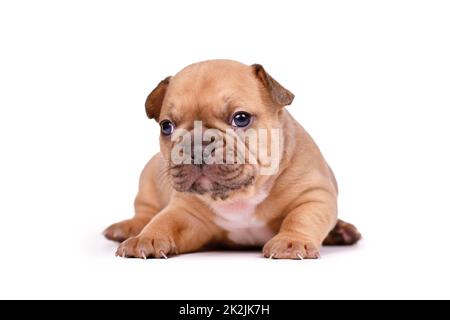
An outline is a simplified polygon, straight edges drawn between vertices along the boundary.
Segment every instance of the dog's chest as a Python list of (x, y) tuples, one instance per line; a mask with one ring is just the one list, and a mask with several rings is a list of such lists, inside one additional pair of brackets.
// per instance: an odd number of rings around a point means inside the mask
[(266, 222), (259, 219), (256, 215), (256, 207), (268, 196), (265, 192), (252, 198), (244, 200), (240, 200), (233, 203), (219, 204), (213, 204), (212, 208), (215, 214), (214, 220), (216, 224), (228, 232), (227, 237), (236, 244), (248, 246), (261, 246), (263, 245), (274, 236), (274, 232), (267, 226)]

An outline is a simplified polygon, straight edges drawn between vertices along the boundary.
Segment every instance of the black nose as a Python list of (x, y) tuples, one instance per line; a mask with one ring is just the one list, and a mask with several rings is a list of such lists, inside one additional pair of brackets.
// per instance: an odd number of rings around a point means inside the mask
[(203, 141), (201, 145), (197, 145), (193, 143), (191, 146), (191, 156), (192, 164), (196, 165), (200, 165), (204, 164), (205, 160), (206, 159), (211, 156), (214, 155), (215, 147), (209, 147), (207, 151), (208, 151), (208, 154), (204, 154), (205, 148), (214, 142), (208, 142)]

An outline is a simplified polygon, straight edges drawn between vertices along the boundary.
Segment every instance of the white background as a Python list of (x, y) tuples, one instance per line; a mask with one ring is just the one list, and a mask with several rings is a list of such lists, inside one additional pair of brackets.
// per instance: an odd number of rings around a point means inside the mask
[[(447, 1), (274, 1), (1, 1), (0, 8), (0, 233), (0, 298), (256, 298), (450, 298), (449, 205), (450, 7)], [(190, 63), (211, 58), (227, 58), (249, 63), (261, 63), (280, 82), (296, 94), (295, 103), (288, 108), (315, 138), (337, 175), (340, 185), (340, 213), (342, 218), (356, 224), (365, 238), (357, 247), (335, 249), (325, 248), (319, 261), (280, 261), (263, 259), (259, 252), (235, 253), (231, 252), (197, 253), (165, 260), (127, 260), (114, 257), (116, 245), (103, 239), (101, 231), (111, 223), (132, 216), (138, 176), (144, 164), (158, 149), (159, 126), (146, 118), (143, 105), (147, 95), (159, 81)]]

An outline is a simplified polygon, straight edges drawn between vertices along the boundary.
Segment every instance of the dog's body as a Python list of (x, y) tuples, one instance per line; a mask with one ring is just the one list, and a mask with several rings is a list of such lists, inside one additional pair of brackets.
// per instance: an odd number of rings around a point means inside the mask
[(104, 232), (107, 238), (121, 242), (117, 255), (129, 257), (165, 257), (174, 254), (196, 251), (214, 244), (232, 247), (264, 247), (263, 252), (266, 257), (295, 259), (318, 258), (321, 244), (353, 244), (361, 237), (352, 225), (337, 220), (337, 184), (333, 174), (313, 140), (284, 107), (292, 102), (293, 95), (267, 74), (260, 65), (249, 66), (226, 60), (217, 60), (191, 65), (172, 78), (162, 81), (147, 99), (146, 108), (148, 116), (159, 121), (168, 119), (187, 130), (192, 130), (192, 121), (201, 120), (207, 127), (217, 128), (223, 131), (229, 126), (224, 119), (229, 118), (232, 111), (243, 110), (253, 118), (250, 126), (260, 129), (282, 129), (280, 140), (281, 155), (278, 169), (273, 175), (262, 175), (258, 173), (259, 165), (170, 165), (170, 151), (173, 145), (167, 137), (161, 136), (161, 151), (151, 159), (142, 172), (138, 194), (135, 201), (135, 217), (111, 226)]

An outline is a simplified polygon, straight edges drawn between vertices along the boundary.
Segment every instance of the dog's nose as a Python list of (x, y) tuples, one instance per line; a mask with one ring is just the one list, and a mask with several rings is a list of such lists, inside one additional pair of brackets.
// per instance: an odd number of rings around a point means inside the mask
[(205, 154), (205, 148), (211, 144), (213, 142), (207, 142), (203, 141), (201, 144), (197, 144), (193, 143), (191, 147), (191, 157), (192, 163), (196, 165), (200, 165), (205, 164), (205, 160), (212, 156), (214, 153), (215, 148), (214, 147), (209, 147), (207, 151), (207, 154)]
[(203, 147), (202, 145), (198, 146), (193, 144), (191, 150), (191, 156), (192, 164), (199, 165), (201, 165), (203, 162)]

